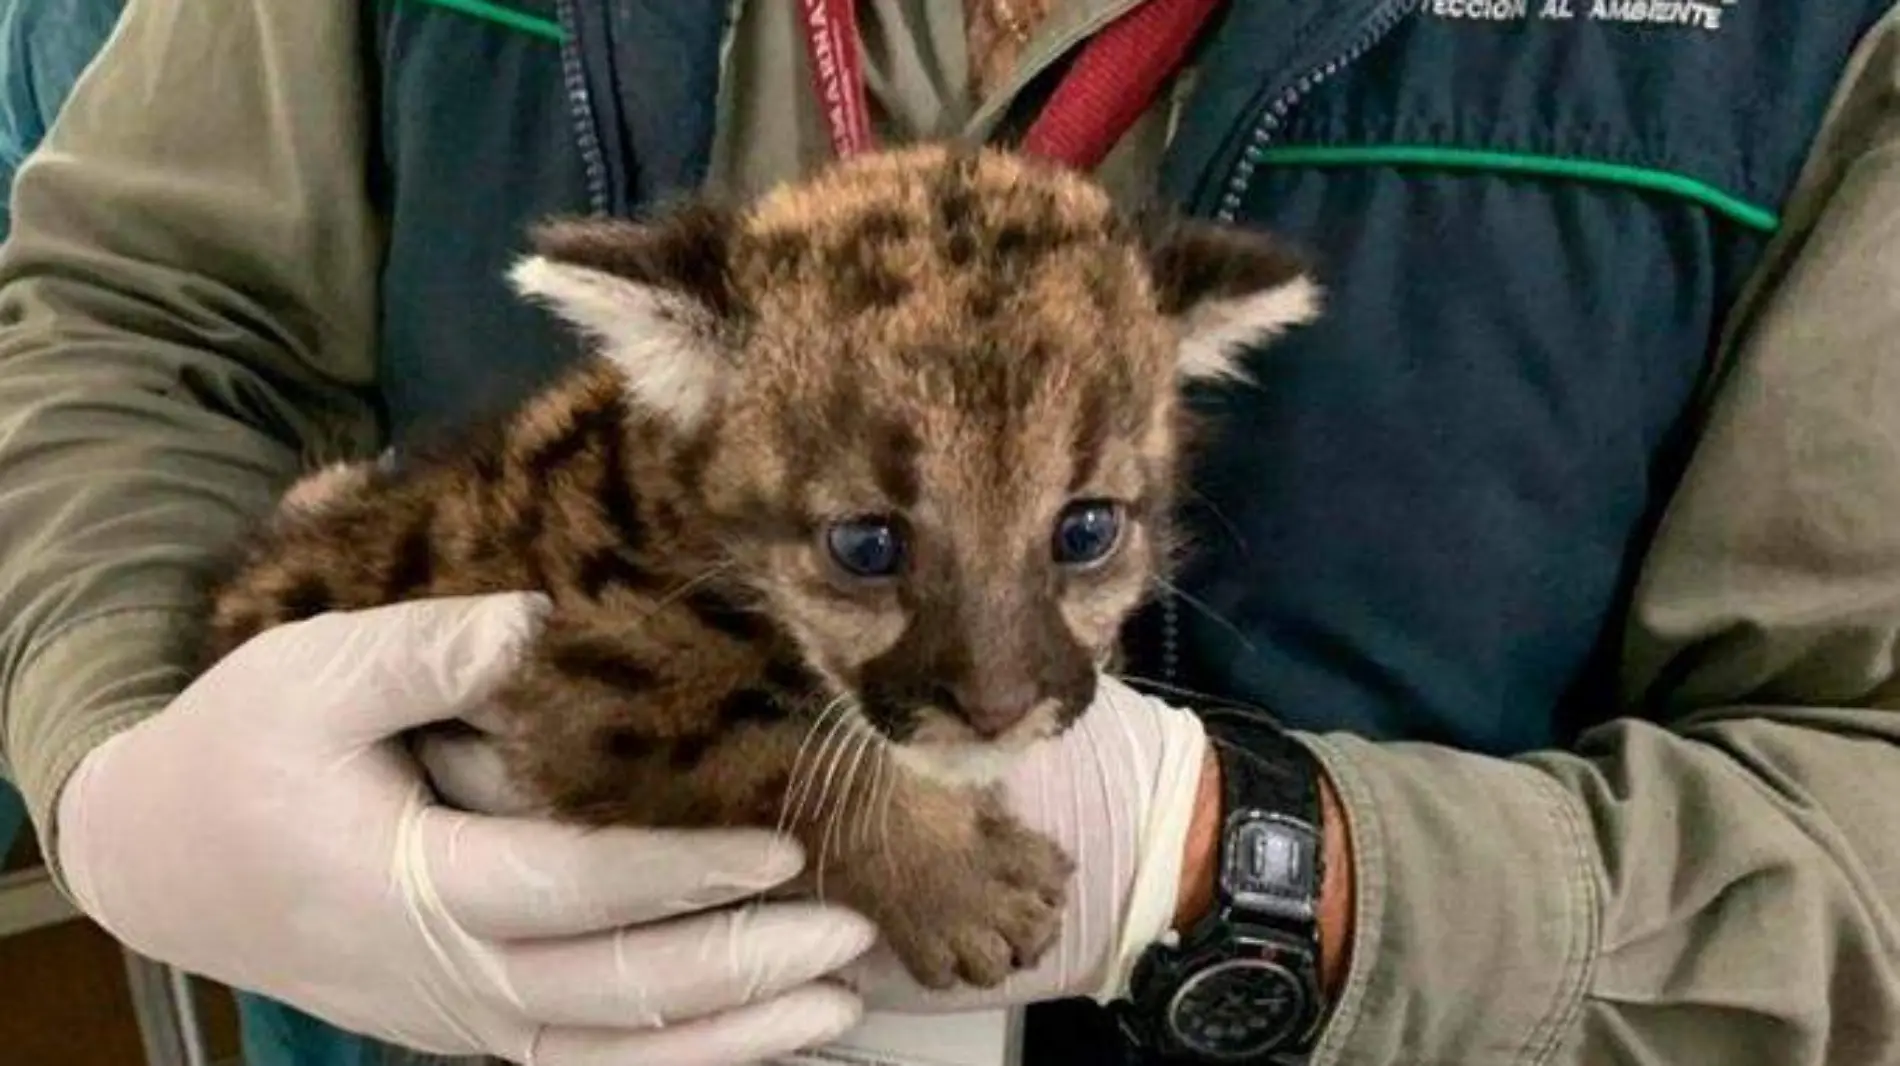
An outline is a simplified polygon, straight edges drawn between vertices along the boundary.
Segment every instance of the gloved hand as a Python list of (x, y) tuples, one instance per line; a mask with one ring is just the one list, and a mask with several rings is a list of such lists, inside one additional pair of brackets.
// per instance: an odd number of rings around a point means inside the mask
[[(860, 989), (868, 1006), (901, 1011), (955, 1011), (1081, 995), (1107, 1000), (1120, 995), (1138, 954), (1167, 930), (1175, 913), (1184, 847), (1208, 742), (1198, 717), (1104, 676), (1094, 705), (1064, 737), (1032, 749), (1002, 780), (1013, 811), (1060, 843), (1077, 864), (1059, 940), (1035, 967), (988, 991), (961, 987), (938, 993), (918, 986), (883, 946), (844, 971), (842, 979)], [(489, 812), (530, 812), (528, 799), (508, 786), (496, 748), (478, 732), (426, 741), (421, 756), (446, 799), (460, 807)], [(469, 719), (480, 731), (484, 722), (478, 712)]]
[(416, 764), (394, 737), (409, 727), (470, 713), (506, 674), (542, 608), (535, 596), (416, 602), (362, 613), (329, 615), (264, 633), (209, 671), (161, 713), (105, 742), (84, 758), (60, 797), (58, 855), (82, 909), (137, 952), (281, 1000), (353, 1031), (438, 1054), (487, 1054), (537, 1066), (743, 1064), (827, 1040), (854, 1025), (861, 1007), (851, 992), (817, 979), (864, 952), (875, 934), (865, 919), (838, 909), (788, 902), (706, 910), (757, 893), (794, 875), (804, 861), (795, 844), (761, 833), (586, 832), (548, 822), (467, 814), (436, 805)]

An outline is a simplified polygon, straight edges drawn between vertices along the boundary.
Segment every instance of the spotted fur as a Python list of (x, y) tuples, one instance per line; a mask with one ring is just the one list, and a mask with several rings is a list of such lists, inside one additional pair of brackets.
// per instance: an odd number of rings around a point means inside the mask
[[(412, 598), (529, 589), (548, 592), (554, 609), (501, 700), (511, 772), (557, 816), (592, 824), (787, 826), (823, 864), (826, 891), (870, 915), (923, 983), (989, 985), (1038, 958), (1056, 929), (1069, 860), (1005, 814), (969, 771), (1067, 727), (1092, 701), (1098, 668), (1175, 548), (1168, 521), (1182, 444), (1184, 384), (1241, 377), (1244, 351), (1314, 314), (1316, 291), (1298, 261), (1265, 235), (1123, 217), (1089, 180), (1011, 155), (930, 146), (857, 158), (738, 209), (697, 201), (651, 222), (561, 220), (539, 227), (513, 281), (587, 339), (591, 356), (505, 417), (395, 466), (322, 471), (297, 487), (216, 595), (209, 654), (214, 660), (270, 626)], [(905, 543), (897, 572), (869, 579), (841, 569), (828, 530), (876, 515)], [(1052, 546), (1062, 514), (1079, 501), (1120, 517), (1111, 552), (1087, 566), (1061, 565)], [(838, 829), (874, 807), (876, 834)]]

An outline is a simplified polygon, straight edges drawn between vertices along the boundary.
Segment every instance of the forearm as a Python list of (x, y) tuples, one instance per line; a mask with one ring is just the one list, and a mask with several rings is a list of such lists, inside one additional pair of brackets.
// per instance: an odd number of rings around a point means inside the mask
[(1883, 901), (1900, 892), (1900, 849), (1888, 831), (1887, 802), (1864, 786), (1900, 771), (1900, 748), (1797, 723), (1738, 718), (1677, 733), (1633, 722), (1607, 727), (1588, 741), (1585, 754), (1503, 760), (1420, 746), (1381, 746), (1344, 737), (1314, 741), (1340, 788), (1352, 827), (1359, 895), (1351, 974), (1335, 1000), (1332, 1023), (1315, 1061), (1618, 1062), (1657, 1066), (1688, 1061), (1794, 1066), (1891, 1061), (1900, 1051), (1900, 979), (1890, 948), (1900, 931)]
[(8, 500), (0, 520), (0, 616), (6, 617), (1, 741), (39, 830), (50, 840), (53, 795), (79, 758), (99, 740), (163, 704), (186, 683), (192, 630), (199, 617), (203, 579), (248, 515), (297, 460), (291, 448), (228, 425), (160, 384), (142, 356), (113, 357), (103, 346), (54, 343), (32, 355), (6, 338), (0, 349), (0, 493)]
[(53, 798), (67, 772), (94, 742), (162, 704), (188, 680), (185, 654), (214, 560), (310, 453), (356, 453), (372, 447), (376, 424), (358, 389), (369, 379), (378, 236), (364, 193), (364, 133), (353, 7), (138, 0), (40, 153), (23, 166), (14, 188), (14, 227), (0, 260), (0, 600), (0, 745), (51, 851)]

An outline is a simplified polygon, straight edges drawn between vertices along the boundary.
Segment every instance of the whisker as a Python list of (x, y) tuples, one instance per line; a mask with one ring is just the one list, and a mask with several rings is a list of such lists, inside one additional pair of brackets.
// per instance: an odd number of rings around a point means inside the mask
[(861, 783), (859, 776), (864, 766), (865, 757), (875, 748), (878, 738), (875, 732), (868, 729), (860, 728), (856, 730), (858, 743), (852, 755), (838, 801), (840, 809), (854, 813), (861, 805), (857, 801), (858, 788)]
[(806, 754), (818, 732), (823, 728), (832, 708), (827, 704), (809, 722), (794, 756), (781, 799), (780, 812), (775, 827), (776, 831), (782, 834), (785, 830), (790, 811), (791, 800), (799, 785)]
[(804, 820), (806, 804), (816, 790), (818, 782), (818, 769), (841, 729), (846, 727), (849, 715), (841, 698), (826, 709), (828, 714), (836, 707), (834, 720), (814, 751), (811, 763), (804, 775), (800, 780), (791, 816), (791, 824), (795, 825)]
[(1213, 694), (1181, 685), (1146, 676), (1128, 673), (1115, 674), (1118, 679), (1133, 688), (1146, 690), (1151, 689), (1157, 692), (1212, 706), (1218, 706), (1224, 709), (1235, 705), (1233, 701), (1226, 700)]
[(1164, 578), (1156, 578), (1158, 585), (1222, 627), (1242, 645), (1250, 654), (1259, 655), (1259, 650), (1240, 628), (1197, 598), (1181, 590), (1178, 585)]
[[(875, 737), (873, 732), (861, 728), (854, 731), (857, 743), (850, 758), (835, 806), (827, 824), (824, 840), (821, 846), (821, 870), (823, 854), (830, 852), (834, 840), (840, 837), (842, 827), (848, 823), (856, 781), (865, 755), (870, 749)], [(847, 838), (839, 842), (845, 847), (850, 846)], [(848, 830), (841, 835), (848, 838)]]
[(870, 778), (867, 784), (865, 802), (858, 805), (858, 821), (855, 833), (858, 847), (863, 848), (872, 842), (872, 823), (876, 800), (879, 795), (886, 772), (888, 742), (880, 736), (874, 747), (875, 758), (869, 771)]
[(1182, 709), (1191, 711), (1201, 709), (1236, 715), (1275, 728), (1285, 728), (1285, 723), (1263, 708), (1239, 700), (1229, 699), (1192, 689), (1136, 675), (1118, 675), (1118, 679), (1138, 690), (1153, 689), (1162, 694), (1179, 697), (1192, 705)]
[[(825, 726), (825, 718), (845, 705), (841, 697), (823, 706), (806, 727), (806, 734), (798, 742), (798, 750), (792, 754), (792, 766), (785, 776), (785, 790), (779, 794), (779, 816), (771, 828), (772, 836), (785, 836), (792, 811), (792, 795), (804, 786), (804, 779), (799, 775), (806, 765), (806, 753), (811, 747), (811, 741)], [(764, 903), (764, 897), (753, 897), (752, 908)], [(817, 766), (817, 760), (813, 760), (813, 766)]]
[[(1262, 708), (1240, 701), (1226, 699), (1188, 688), (1136, 675), (1117, 675), (1119, 680), (1138, 690), (1148, 687), (1169, 695), (1178, 696), (1200, 704), (1202, 709), (1214, 710), (1248, 719), (1276, 729), (1286, 728), (1284, 723)], [(1210, 742), (1223, 743), (1216, 738), (1209, 735)], [(1183, 708), (1191, 713), (1195, 707)]]
[(888, 875), (895, 879), (895, 870), (890, 843), (889, 818), (894, 803), (900, 775), (905, 771), (896, 762), (895, 755), (887, 744), (882, 754), (890, 769), (879, 816), (878, 850), (882, 856)]
[(1184, 496), (1193, 498), (1194, 506), (1204, 509), (1216, 519), (1228, 537), (1243, 556), (1250, 555), (1250, 548), (1238, 525), (1223, 512), (1206, 493), (1187, 486), (1184, 492)]
[(704, 570), (696, 576), (669, 591), (647, 609), (647, 614), (652, 615), (674, 604), (700, 586), (732, 569), (738, 561), (734, 559), (727, 559)]
[(781, 810), (775, 830), (781, 835), (786, 831), (792, 810), (792, 798), (806, 787), (807, 779), (801, 776), (801, 771), (806, 770), (805, 757), (813, 740), (824, 727), (827, 719), (843, 707), (845, 699), (841, 696), (828, 703), (813, 719), (805, 734), (795, 755), (792, 767), (788, 775), (786, 789), (781, 799)]
[[(832, 752), (826, 760), (826, 768), (816, 794), (817, 798), (812, 820), (818, 831), (820, 850), (816, 867), (816, 890), (819, 900), (823, 901), (823, 873), (829, 835), (836, 809), (830, 799), (843, 759), (856, 738), (854, 730), (849, 727), (849, 714), (839, 719), (846, 727), (841, 734), (835, 731), (827, 736), (826, 745)], [(804, 815), (801, 800), (800, 819)], [(834, 737), (842, 738), (834, 742)]]

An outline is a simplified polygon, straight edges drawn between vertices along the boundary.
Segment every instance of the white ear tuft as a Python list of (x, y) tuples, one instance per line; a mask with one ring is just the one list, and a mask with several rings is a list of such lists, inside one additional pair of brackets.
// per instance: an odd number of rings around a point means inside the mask
[(629, 393), (640, 406), (667, 417), (684, 428), (699, 419), (718, 388), (725, 364), (710, 335), (711, 313), (689, 297), (672, 290), (636, 282), (607, 273), (534, 255), (521, 258), (509, 272), (509, 280), (518, 292), (547, 306), (550, 310), (598, 342), (600, 355), (617, 366), (627, 378)]
[(1280, 285), (1240, 296), (1206, 301), (1190, 309), (1181, 320), (1182, 333), (1178, 355), (1178, 372), (1187, 380), (1241, 380), (1246, 376), (1239, 362), (1248, 350), (1278, 336), (1291, 327), (1313, 321), (1320, 314), (1323, 298), (1321, 287), (1305, 274)]
[(376, 463), (364, 461), (334, 462), (304, 474), (292, 483), (279, 498), (274, 515), (277, 522), (293, 523), (320, 515), (347, 499), (360, 493), (369, 485)]

